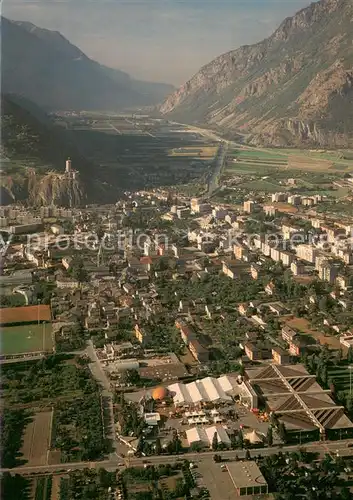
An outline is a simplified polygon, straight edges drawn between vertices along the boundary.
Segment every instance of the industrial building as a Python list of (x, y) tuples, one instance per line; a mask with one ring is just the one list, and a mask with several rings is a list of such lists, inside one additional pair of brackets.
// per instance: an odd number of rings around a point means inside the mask
[(249, 495), (266, 494), (268, 493), (268, 485), (259, 468), (255, 461), (239, 461), (237, 462), (229, 462), (226, 466), (227, 470), (239, 496)]
[(352, 429), (353, 424), (345, 414), (343, 406), (339, 406), (330, 398), (330, 390), (324, 390), (316, 381), (315, 375), (310, 375), (302, 364), (293, 365), (274, 365), (246, 370), (246, 377), (269, 411), (275, 414), (285, 425), (290, 430), (305, 430), (309, 431), (319, 429), (321, 437), (325, 436), (327, 430)]

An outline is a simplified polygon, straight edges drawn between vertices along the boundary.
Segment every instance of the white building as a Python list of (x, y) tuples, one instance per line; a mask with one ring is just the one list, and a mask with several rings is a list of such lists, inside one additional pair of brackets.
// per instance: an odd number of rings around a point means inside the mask
[(301, 244), (303, 245), (298, 245), (296, 248), (297, 258), (311, 263), (315, 263), (315, 260), (318, 253), (317, 249), (315, 248), (311, 245), (305, 244)]
[(218, 444), (222, 443), (229, 447), (231, 443), (230, 439), (224, 427), (220, 426), (212, 426), (205, 428), (195, 427), (188, 430), (186, 432), (187, 439), (190, 446), (193, 444), (199, 444), (206, 447), (211, 447), (212, 443), (215, 433), (217, 434), (217, 438)]
[(188, 407), (196, 406), (204, 402), (223, 403), (227, 403), (231, 404), (233, 400), (231, 396), (239, 396), (242, 402), (251, 408), (257, 408), (258, 401), (256, 393), (248, 383), (242, 379), (237, 379), (226, 375), (217, 378), (209, 377), (186, 384), (180, 383), (176, 383), (169, 386), (168, 389), (173, 398), (174, 405)]

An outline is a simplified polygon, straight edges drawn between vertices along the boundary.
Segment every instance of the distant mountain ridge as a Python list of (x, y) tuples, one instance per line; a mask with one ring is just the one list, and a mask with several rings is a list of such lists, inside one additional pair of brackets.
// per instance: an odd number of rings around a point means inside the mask
[(277, 146), (292, 145), (353, 147), (353, 0), (322, 0), (301, 10), (292, 17), (285, 19), (270, 37), (254, 45), (243, 46), (218, 57), (204, 67), (192, 78), (166, 99), (160, 108), (161, 113), (181, 121), (205, 124), (234, 136), (238, 132), (244, 134), (247, 142)]
[(58, 32), (40, 28), (28, 22), (18, 21), (13, 21), (1, 17), (1, 76), (2, 92), (17, 94), (29, 99), (47, 110), (118, 110), (130, 107), (155, 105), (163, 100), (168, 94), (174, 90), (173, 86), (168, 84), (145, 82), (132, 79), (127, 73), (116, 69), (108, 68), (89, 58), (79, 49)]

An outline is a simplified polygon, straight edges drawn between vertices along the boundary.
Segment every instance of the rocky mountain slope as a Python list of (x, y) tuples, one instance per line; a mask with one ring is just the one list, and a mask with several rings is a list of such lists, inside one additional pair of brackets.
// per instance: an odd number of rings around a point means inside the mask
[(205, 66), (192, 78), (174, 93), (162, 105), (159, 111), (178, 120), (205, 124), (223, 131), (232, 137), (237, 132), (243, 134), (249, 143), (278, 146), (287, 145), (315, 145), (335, 147), (353, 147), (353, 0), (321, 0), (300, 11), (292, 17), (285, 19), (279, 27), (270, 37), (255, 45), (245, 46), (222, 55)]
[(22, 95), (48, 110), (83, 110), (117, 110), (132, 106), (154, 105), (163, 100), (168, 94), (174, 90), (171, 85), (138, 81), (134, 80), (127, 74), (121, 71), (105, 67), (87, 57), (82, 51), (72, 44), (59, 33), (40, 28), (30, 23), (12, 21), (1, 17), (1, 80), (2, 92)]

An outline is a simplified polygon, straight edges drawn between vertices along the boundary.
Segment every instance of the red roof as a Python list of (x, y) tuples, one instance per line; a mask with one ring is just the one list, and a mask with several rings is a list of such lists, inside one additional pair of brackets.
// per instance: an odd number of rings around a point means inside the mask
[(143, 264), (152, 264), (152, 262), (153, 262), (151, 257), (149, 256), (145, 256), (140, 258), (140, 263)]

